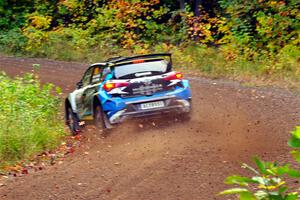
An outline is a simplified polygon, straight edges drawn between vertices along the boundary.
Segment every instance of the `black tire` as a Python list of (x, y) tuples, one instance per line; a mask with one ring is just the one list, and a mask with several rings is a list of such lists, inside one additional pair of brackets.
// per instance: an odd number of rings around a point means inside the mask
[(94, 109), (94, 124), (97, 129), (104, 131), (106, 128), (104, 120), (104, 114), (100, 105), (96, 105)]
[(80, 131), (79, 127), (78, 120), (75, 114), (70, 106), (67, 106), (66, 109), (66, 123), (68, 126), (72, 134), (73, 135), (77, 135)]

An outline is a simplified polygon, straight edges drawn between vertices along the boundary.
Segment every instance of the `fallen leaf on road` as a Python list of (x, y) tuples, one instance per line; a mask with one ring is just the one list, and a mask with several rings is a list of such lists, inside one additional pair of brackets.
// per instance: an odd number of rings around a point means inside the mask
[(26, 169), (22, 169), (21, 173), (24, 174), (28, 174), (28, 170)]

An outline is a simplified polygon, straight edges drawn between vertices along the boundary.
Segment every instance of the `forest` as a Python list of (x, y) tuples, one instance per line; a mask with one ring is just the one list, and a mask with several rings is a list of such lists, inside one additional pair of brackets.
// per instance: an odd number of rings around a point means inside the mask
[(147, 1), (137, 0), (59, 0), (9, 1), (1, 0), (0, 5), (0, 51), (7, 54), (22, 55), (33, 57), (44, 57), (62, 60), (70, 60), (94, 62), (115, 55), (139, 54), (153, 52), (173, 52), (176, 65), (190, 70), (195, 69), (202, 74), (217, 77), (241, 77), (245, 79), (253, 77), (261, 77), (262, 79), (299, 81), (300, 68), (299, 64), (300, 4), (298, 0), (214, 0), (210, 1), (200, 0), (151, 0)]

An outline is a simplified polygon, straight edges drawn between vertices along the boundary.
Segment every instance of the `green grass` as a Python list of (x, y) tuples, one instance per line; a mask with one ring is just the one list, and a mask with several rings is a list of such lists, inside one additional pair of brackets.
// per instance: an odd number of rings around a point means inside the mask
[(57, 146), (61, 140), (64, 133), (64, 126), (61, 118), (60, 109), (61, 101), (57, 93), (60, 90), (54, 91), (54, 85), (51, 84), (41, 85), (37, 78), (32, 74), (28, 74), (23, 77), (12, 79), (3, 73), (0, 73), (0, 92), (1, 90), (0, 100), (0, 166), (3, 165), (16, 162), (22, 159), (26, 159), (35, 154), (48, 150)]

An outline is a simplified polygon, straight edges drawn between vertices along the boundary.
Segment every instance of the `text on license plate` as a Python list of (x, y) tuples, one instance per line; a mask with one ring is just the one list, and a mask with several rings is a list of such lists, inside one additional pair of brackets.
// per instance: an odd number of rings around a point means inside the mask
[(164, 107), (164, 102), (162, 101), (155, 101), (157, 102), (153, 102), (145, 103), (141, 104), (141, 109), (145, 110), (148, 109), (157, 108)]

